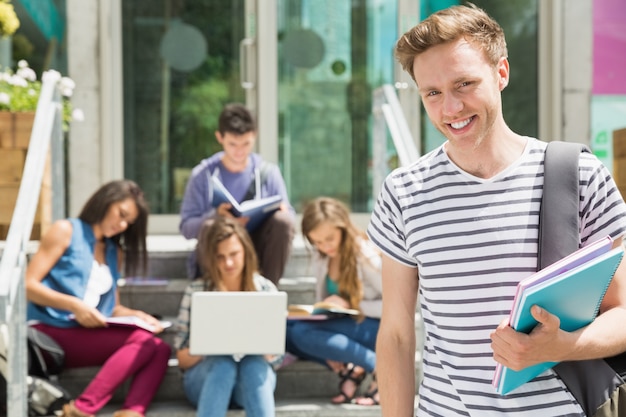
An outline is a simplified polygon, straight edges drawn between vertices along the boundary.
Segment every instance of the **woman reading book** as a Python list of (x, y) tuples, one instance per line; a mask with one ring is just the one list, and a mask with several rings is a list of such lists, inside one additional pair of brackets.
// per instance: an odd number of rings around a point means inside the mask
[[(331, 399), (333, 403), (353, 402), (364, 405), (373, 405), (378, 403), (377, 385), (375, 375), (376, 363), (375, 344), (382, 308), (381, 257), (379, 252), (360, 230), (350, 221), (350, 213), (346, 206), (336, 199), (321, 197), (308, 203), (303, 210), (301, 229), (306, 239), (315, 249), (313, 262), (316, 279), (316, 301), (334, 305), (341, 309), (351, 309), (359, 311), (358, 315), (336, 315), (327, 320), (313, 321), (290, 321), (287, 330), (287, 349), (293, 354), (302, 358), (325, 363), (340, 376), (339, 395)], [(367, 373), (372, 373), (372, 383), (363, 397), (355, 398), (359, 388)]]
[[(276, 378), (272, 365), (279, 362), (282, 356), (248, 355), (241, 357), (222, 355), (205, 356), (193, 355), (189, 352), (191, 296), (195, 291), (278, 291), (273, 283), (259, 274), (256, 254), (251, 240), (244, 227), (231, 218), (219, 217), (207, 227), (203, 227), (198, 242), (198, 253), (200, 254), (202, 277), (191, 282), (186, 289), (181, 302), (178, 319), (178, 333), (174, 341), (180, 368), (183, 370), (183, 388), (188, 399), (197, 409), (197, 417), (225, 417), (229, 408), (244, 408), (247, 417), (271, 417), (275, 416), (274, 393)], [(207, 317), (206, 320), (219, 320), (219, 317)]]
[(55, 222), (41, 240), (38, 250), (32, 258), (26, 271), (26, 290), (28, 301), (27, 319), (36, 322), (33, 326), (55, 340), (65, 351), (65, 367), (102, 366), (93, 380), (77, 398), (63, 407), (63, 417), (92, 417), (111, 399), (115, 390), (126, 380), (132, 380), (121, 410), (114, 413), (113, 417), (143, 417), (165, 374), (171, 352), (169, 345), (149, 331), (133, 327), (107, 326), (107, 318), (114, 316), (136, 316), (154, 327), (156, 333), (162, 330), (160, 322), (149, 314), (123, 306), (119, 302), (117, 283), (122, 265), (127, 277), (145, 268), (148, 208), (141, 190), (133, 181), (119, 180), (105, 184), (92, 195), (77, 218), (66, 219)]

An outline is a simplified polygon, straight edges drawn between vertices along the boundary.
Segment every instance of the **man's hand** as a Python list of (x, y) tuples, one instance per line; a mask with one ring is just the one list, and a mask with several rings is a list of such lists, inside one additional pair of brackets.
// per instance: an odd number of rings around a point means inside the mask
[(217, 207), (216, 211), (219, 216), (225, 217), (234, 218), (233, 214), (231, 213), (232, 205), (229, 203), (222, 203)]
[(539, 322), (529, 334), (518, 332), (511, 328), (507, 319), (503, 320), (494, 332), (490, 336), (492, 341), (491, 346), (493, 353), (494, 360), (511, 369), (517, 371), (536, 364), (551, 361), (560, 361), (563, 356), (564, 345), (562, 342), (565, 332), (559, 329), (561, 319), (536, 305), (531, 308), (531, 315)]
[(249, 220), (249, 217), (236, 217), (231, 213), (232, 205), (228, 203), (222, 203), (217, 207), (216, 211), (219, 216), (227, 217), (233, 219), (238, 222), (241, 226), (245, 227)]

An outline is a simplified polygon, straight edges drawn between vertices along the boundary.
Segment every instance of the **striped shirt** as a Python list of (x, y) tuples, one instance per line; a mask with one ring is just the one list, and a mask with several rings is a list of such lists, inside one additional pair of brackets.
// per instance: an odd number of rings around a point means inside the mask
[[(424, 378), (421, 384), (418, 416), (584, 416), (582, 410), (553, 371), (549, 370), (505, 396), (498, 395), (491, 384), (496, 364), (493, 359), (489, 335), (509, 313), (517, 283), (536, 271), (537, 260), (539, 212), (543, 186), (543, 165), (546, 143), (529, 137), (523, 155), (504, 171), (489, 179), (475, 177), (463, 171), (448, 158), (443, 146), (422, 157), (411, 166), (397, 169), (387, 177), (375, 207), (368, 230), (371, 239), (385, 254), (398, 262), (418, 269), (420, 282), (419, 295), (425, 329), (423, 365)], [(579, 166), (580, 214), (580, 247), (608, 235), (619, 238), (626, 230), (626, 206), (607, 169), (590, 153), (581, 154)]]

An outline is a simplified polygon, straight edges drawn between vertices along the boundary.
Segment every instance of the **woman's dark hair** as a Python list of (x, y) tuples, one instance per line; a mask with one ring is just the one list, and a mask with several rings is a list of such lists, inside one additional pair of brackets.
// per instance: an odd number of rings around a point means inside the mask
[(115, 180), (101, 186), (89, 199), (83, 207), (78, 217), (83, 221), (91, 225), (98, 224), (103, 220), (112, 204), (131, 198), (136, 204), (138, 215), (135, 221), (127, 227), (125, 231), (110, 238), (124, 251), (124, 272), (127, 277), (133, 276), (139, 271), (144, 275), (147, 265), (147, 250), (146, 245), (147, 225), (149, 210), (143, 192), (137, 184), (130, 180)]

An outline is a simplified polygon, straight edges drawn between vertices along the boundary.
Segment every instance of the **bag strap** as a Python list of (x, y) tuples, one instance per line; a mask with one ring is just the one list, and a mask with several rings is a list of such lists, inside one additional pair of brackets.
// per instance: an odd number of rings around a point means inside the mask
[(538, 270), (542, 269), (551, 264), (576, 251), (579, 247), (579, 184), (578, 163), (581, 152), (589, 152), (588, 148), (582, 144), (557, 141), (552, 141), (547, 146), (544, 163), (544, 181), (542, 198), (540, 210), (538, 253)]
[[(540, 213), (538, 251), (538, 269), (542, 269), (577, 250), (579, 246), (579, 182), (578, 163), (581, 152), (590, 152), (588, 148), (581, 144), (555, 141), (548, 144), (544, 162), (544, 181)], [(587, 415), (591, 416), (608, 398), (623, 381), (604, 359), (591, 360), (561, 362), (553, 368)]]
[[(256, 168), (253, 173), (252, 180), (248, 189), (242, 201), (245, 201), (253, 199), (256, 197), (260, 198), (261, 197), (257, 192), (257, 186), (256, 179), (257, 181)], [(258, 184), (258, 190), (265, 183), (269, 173), (271, 167), (269, 163), (263, 160), (261, 163), (259, 170), (260, 184)]]

